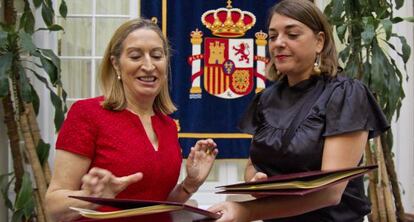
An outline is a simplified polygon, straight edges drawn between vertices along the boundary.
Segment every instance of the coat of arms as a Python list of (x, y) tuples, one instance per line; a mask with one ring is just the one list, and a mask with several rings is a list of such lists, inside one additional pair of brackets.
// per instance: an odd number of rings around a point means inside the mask
[[(197, 29), (191, 32), (192, 55), (187, 59), (192, 67), (190, 98), (201, 98), (201, 93), (203, 89), (210, 94), (217, 97), (225, 99), (235, 99), (247, 95), (256, 87), (255, 93), (265, 89), (265, 80), (264, 73), (266, 62), (265, 48), (267, 43), (267, 35), (262, 31), (255, 33), (255, 39), (251, 38), (241, 38), (256, 24), (256, 18), (252, 13), (231, 7), (231, 1), (228, 1), (227, 7), (206, 11), (201, 17), (202, 22), (212, 33), (215, 37), (208, 37), (204, 39), (204, 47), (201, 46), (203, 39), (203, 33)], [(204, 54), (200, 53), (202, 48), (204, 48)], [(256, 79), (256, 84), (253, 83)]]

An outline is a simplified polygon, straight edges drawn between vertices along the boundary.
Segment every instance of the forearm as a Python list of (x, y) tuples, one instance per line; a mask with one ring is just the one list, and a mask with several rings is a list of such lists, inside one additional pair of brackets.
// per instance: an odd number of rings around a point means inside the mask
[(46, 207), (49, 218), (53, 221), (72, 221), (80, 217), (79, 213), (75, 212), (68, 207), (75, 207), (91, 209), (96, 209), (97, 205), (91, 203), (70, 198), (67, 196), (89, 196), (89, 193), (82, 190), (75, 191), (69, 190), (65, 190), (61, 189), (63, 190), (48, 191), (46, 195)]
[(193, 193), (197, 191), (198, 188), (197, 186), (197, 189), (191, 189), (185, 186), (183, 180), (183, 182), (176, 185), (174, 189), (170, 192), (168, 199), (169, 201), (180, 202), (185, 202), (191, 197)]
[(252, 163), (250, 159), (248, 159), (248, 161), (246, 165), (244, 177), (245, 181), (247, 182), (251, 180), (257, 172)]
[(271, 196), (253, 200), (241, 203), (243, 208), (247, 209), (249, 216), (249, 221), (253, 220), (277, 218), (289, 217), (299, 215), (322, 208), (335, 205), (339, 203), (344, 189), (346, 185), (346, 182), (329, 188), (313, 193), (302, 196)]

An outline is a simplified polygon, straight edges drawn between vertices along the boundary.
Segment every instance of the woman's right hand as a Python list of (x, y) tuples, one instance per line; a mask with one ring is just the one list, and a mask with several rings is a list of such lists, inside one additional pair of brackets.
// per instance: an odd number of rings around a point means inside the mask
[(89, 172), (82, 177), (82, 184), (81, 189), (87, 192), (90, 196), (97, 197), (109, 198), (113, 198), (131, 184), (137, 182), (143, 178), (143, 174), (140, 172), (136, 173), (126, 176), (121, 177), (117, 177), (107, 170), (101, 168), (95, 167), (91, 169), (90, 168)]
[[(250, 181), (251, 182), (258, 181), (262, 181), (267, 179), (269, 177), (264, 173), (260, 172), (256, 172), (255, 174)], [(254, 197), (257, 198), (261, 198), (266, 196), (267, 195), (254, 194), (250, 194)]]

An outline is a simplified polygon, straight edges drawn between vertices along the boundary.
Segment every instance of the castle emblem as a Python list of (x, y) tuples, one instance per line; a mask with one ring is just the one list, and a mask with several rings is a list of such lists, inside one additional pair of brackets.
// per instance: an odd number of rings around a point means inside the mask
[[(231, 1), (229, 0), (226, 8), (222, 8), (206, 11), (201, 17), (202, 24), (211, 31), (215, 37), (209, 37), (203, 38), (203, 33), (197, 29), (191, 32), (192, 55), (187, 59), (192, 68), (190, 98), (201, 98), (201, 93), (203, 89), (210, 94), (225, 99), (234, 99), (247, 95), (256, 87), (255, 93), (265, 89), (265, 82), (264, 71), (267, 60), (265, 56), (265, 49), (267, 42), (267, 35), (261, 31), (255, 34), (255, 42), (253, 38), (241, 38), (256, 24), (256, 18), (252, 13), (231, 7)], [(204, 55), (201, 52), (203, 40), (204, 40)], [(256, 79), (256, 84), (253, 83)], [(256, 51), (254, 50), (256, 44)]]

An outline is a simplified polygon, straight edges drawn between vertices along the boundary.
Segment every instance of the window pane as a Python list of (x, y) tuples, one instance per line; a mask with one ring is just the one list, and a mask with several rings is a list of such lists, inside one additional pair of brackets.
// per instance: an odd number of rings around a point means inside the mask
[[(89, 0), (67, 0), (64, 2), (66, 2), (68, 10), (68, 13), (73, 14), (92, 14), (92, 7), (93, 1)], [(61, 0), (59, 0), (57, 6), (59, 6), (61, 2)]]
[(96, 10), (97, 14), (117, 14), (128, 15), (129, 13), (129, 0), (117, 0), (115, 5), (113, 0), (96, 0)]
[(91, 40), (92, 33), (91, 26), (92, 22), (91, 18), (68, 18), (65, 20), (60, 18), (58, 21), (63, 27), (65, 31), (63, 32), (58, 32), (58, 54), (61, 56), (91, 56), (91, 49), (92, 45)]
[(115, 31), (121, 24), (127, 20), (128, 19), (122, 18), (96, 18), (96, 53), (95, 51), (96, 56), (102, 56), (110, 39)]
[(63, 88), (68, 92), (68, 98), (86, 98), (91, 97), (90, 89), (91, 87), (91, 60), (69, 59), (61, 59), (62, 75), (62, 80)]
[(238, 178), (239, 181), (244, 181), (244, 175), (247, 162), (247, 159), (237, 159), (233, 161), (237, 164)]
[(99, 74), (100, 64), (102, 60), (98, 59), (100, 60), (96, 60), (96, 67), (95, 71), (96, 69), (95, 75), (96, 77), (95, 84), (96, 82), (95, 87), (96, 85), (95, 90), (95, 96), (99, 96), (103, 94), (102, 93), (100, 89), (99, 80)]

